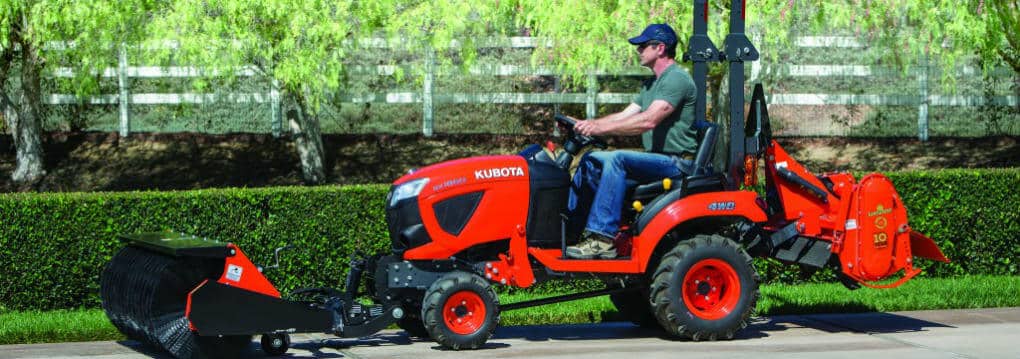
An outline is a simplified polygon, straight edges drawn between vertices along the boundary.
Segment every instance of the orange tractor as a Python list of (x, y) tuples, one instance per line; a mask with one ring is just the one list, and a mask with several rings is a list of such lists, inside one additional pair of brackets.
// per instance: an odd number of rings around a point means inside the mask
[[(392, 252), (353, 262), (343, 290), (327, 288), (301, 289), (283, 296), (235, 244), (198, 240), (192, 236), (161, 233), (126, 236), (130, 244), (114, 257), (101, 276), (102, 305), (113, 323), (130, 337), (160, 348), (179, 358), (236, 356), (259, 334), (266, 354), (282, 354), (288, 349), (290, 333), (317, 332), (362, 338), (395, 323), (413, 336), (430, 338), (450, 349), (478, 348), (492, 336), (502, 311), (608, 294), (618, 310), (639, 325), (660, 327), (671, 335), (698, 340), (728, 339), (745, 326), (758, 298), (759, 278), (751, 264), (753, 255), (811, 268), (831, 267), (848, 286), (893, 287), (919, 274), (914, 257), (948, 261), (932, 240), (910, 228), (905, 207), (890, 181), (881, 174), (868, 174), (858, 181), (848, 173), (813, 174), (788, 155), (772, 137), (762, 85), (755, 86), (748, 117), (744, 118), (744, 62), (757, 60), (758, 54), (743, 32), (743, 1), (734, 0), (724, 52), (717, 50), (706, 35), (707, 0), (696, 0), (693, 35), (684, 58), (693, 63), (693, 77), (699, 89), (696, 115), (702, 134), (692, 174), (629, 186), (616, 259), (568, 259), (563, 252), (578, 236), (564, 217), (570, 183), (569, 164), (583, 147), (605, 145), (601, 140), (569, 132), (558, 156), (533, 145), (515, 155), (473, 157), (426, 166), (396, 180), (385, 201)], [(710, 160), (719, 135), (717, 125), (705, 122), (705, 89), (707, 64), (716, 61), (729, 61), (731, 108), (728, 164), (723, 172), (714, 170)], [(500, 303), (494, 286), (528, 287), (540, 281), (575, 278), (603, 280), (606, 289), (517, 303)], [(754, 191), (759, 164), (764, 162), (764, 196)], [(368, 290), (359, 290), (363, 272), (372, 276)], [(556, 120), (573, 129), (570, 118), (558, 116)], [(900, 279), (875, 284), (899, 273)]]

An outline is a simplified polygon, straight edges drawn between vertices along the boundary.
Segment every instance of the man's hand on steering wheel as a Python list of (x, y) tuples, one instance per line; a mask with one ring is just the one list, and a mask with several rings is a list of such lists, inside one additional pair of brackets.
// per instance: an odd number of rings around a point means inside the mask
[(602, 139), (595, 137), (585, 135), (578, 131), (578, 125), (582, 123), (590, 123), (593, 121), (586, 121), (578, 120), (572, 117), (558, 114), (553, 117), (562, 128), (566, 127), (566, 131), (576, 144), (581, 147), (592, 145), (603, 150), (608, 147)]
[(575, 125), (574, 130), (580, 134), (584, 136), (591, 136), (602, 135), (604, 132), (601, 127), (601, 123), (593, 120), (579, 120)]

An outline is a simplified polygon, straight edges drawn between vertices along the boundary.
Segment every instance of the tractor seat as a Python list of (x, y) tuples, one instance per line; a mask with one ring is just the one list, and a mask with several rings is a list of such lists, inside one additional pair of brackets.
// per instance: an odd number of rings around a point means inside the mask
[[(697, 153), (694, 161), (690, 168), (680, 168), (681, 174), (670, 178), (672, 185), (669, 190), (686, 186), (690, 190), (694, 189), (691, 185), (699, 184), (697, 188), (709, 188), (713, 189), (717, 187), (714, 180), (707, 180), (718, 178), (718, 176), (710, 176), (714, 173), (711, 161), (717, 137), (718, 125), (705, 121), (699, 121), (694, 124), (701, 135)], [(630, 202), (637, 201), (646, 201), (656, 197), (666, 192), (662, 180), (642, 184), (632, 180), (627, 180), (628, 193), (624, 198), (630, 198)]]

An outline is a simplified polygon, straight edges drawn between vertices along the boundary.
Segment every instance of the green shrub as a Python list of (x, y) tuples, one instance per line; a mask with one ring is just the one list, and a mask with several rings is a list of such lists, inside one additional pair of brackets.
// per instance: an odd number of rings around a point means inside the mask
[(0, 269), (0, 305), (12, 310), (98, 307), (98, 277), (104, 265), (122, 245), (116, 238), (117, 234), (169, 230), (237, 243), (256, 263), (269, 264), (274, 248), (288, 244), (296, 245), (297, 249), (281, 254), (281, 268), (267, 271), (267, 276), (284, 290), (310, 285), (341, 286), (350, 256), (354, 251), (379, 252), (387, 248), (383, 201), (389, 186), (382, 185), (340, 187), (225, 189), (173, 192), (79, 193), (16, 194), (0, 196)]
[[(383, 185), (338, 186), (207, 190), (171, 192), (0, 194), (0, 309), (5, 310), (39, 310), (98, 307), (98, 274), (121, 245), (116, 234), (169, 230), (237, 243), (255, 263), (269, 264), (275, 247), (291, 244), (298, 248), (282, 254), (281, 268), (267, 271), (267, 275), (284, 293), (300, 286), (341, 287), (352, 252), (376, 253), (388, 251), (388, 236), (384, 219), (384, 198), (389, 186)], [(1020, 255), (1020, 169), (956, 170), (893, 173), (889, 174), (908, 208), (912, 227), (934, 238), (953, 264), (922, 262), (929, 276), (953, 276), (961, 274), (1019, 274), (1017, 259)], [(763, 277), (773, 282), (802, 282), (798, 268), (761, 260), (758, 265)], [(806, 280), (832, 279), (822, 273)], [(544, 285), (547, 290), (555, 289), (555, 285)]]

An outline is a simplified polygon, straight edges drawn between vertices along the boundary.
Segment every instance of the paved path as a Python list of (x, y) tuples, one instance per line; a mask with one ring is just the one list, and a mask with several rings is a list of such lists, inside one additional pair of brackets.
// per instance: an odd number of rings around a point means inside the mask
[[(359, 339), (340, 339), (324, 335), (296, 335), (288, 358), (405, 358), (409, 359), (444, 358), (580, 358), (589, 359), (630, 357), (634, 359), (691, 357), (696, 358), (863, 358), (1007, 358), (1020, 359), (1020, 308), (994, 308), (988, 309), (825, 315), (781, 316), (757, 319), (732, 341), (708, 342), (677, 341), (664, 338), (656, 331), (644, 330), (627, 323), (611, 323), (578, 325), (500, 327), (484, 349), (470, 352), (441, 351), (434, 342), (409, 340), (401, 331), (385, 331), (371, 337)], [(116, 359), (167, 357), (149, 352), (133, 341), (0, 346), (0, 359), (19, 358), (93, 358)], [(262, 357), (253, 341), (253, 357)]]

